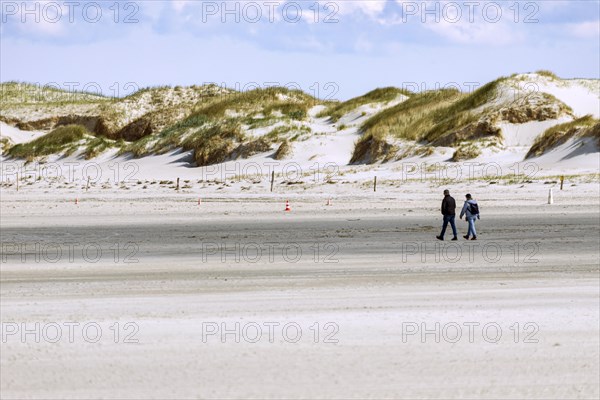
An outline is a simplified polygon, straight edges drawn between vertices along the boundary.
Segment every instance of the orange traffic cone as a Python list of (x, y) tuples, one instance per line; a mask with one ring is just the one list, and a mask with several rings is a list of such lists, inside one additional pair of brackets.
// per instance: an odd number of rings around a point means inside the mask
[(289, 200), (286, 200), (285, 210), (283, 210), (287, 212), (291, 211), (290, 204), (289, 205)]

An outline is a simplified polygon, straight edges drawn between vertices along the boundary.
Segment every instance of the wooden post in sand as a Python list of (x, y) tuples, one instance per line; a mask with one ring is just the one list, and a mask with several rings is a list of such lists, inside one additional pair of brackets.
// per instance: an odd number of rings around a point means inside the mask
[(176, 191), (179, 191), (180, 187), (180, 179), (179, 177), (177, 178)]
[(373, 185), (374, 189), (374, 192), (376, 192), (377, 186), (377, 176), (375, 176), (374, 179), (374, 187)]
[(270, 190), (272, 193), (273, 189), (275, 175), (275, 172), (273, 171), (272, 170), (271, 181)]
[(563, 190), (564, 178), (565, 178), (564, 176), (560, 176), (560, 188), (561, 192)]
[(90, 184), (90, 177), (88, 176), (87, 178), (86, 191), (87, 192), (89, 188)]
[(19, 175), (17, 171), (16, 176), (16, 191), (19, 191)]

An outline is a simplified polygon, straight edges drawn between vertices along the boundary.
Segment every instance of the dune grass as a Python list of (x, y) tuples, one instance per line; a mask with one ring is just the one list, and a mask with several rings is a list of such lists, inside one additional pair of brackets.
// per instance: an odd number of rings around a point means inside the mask
[[(394, 149), (392, 142), (397, 139), (429, 143), (433, 145), (454, 146), (466, 140), (489, 136), (499, 136), (500, 132), (484, 124), (480, 126), (477, 122), (484, 111), (477, 110), (493, 99), (497, 95), (499, 84), (508, 78), (503, 77), (489, 83), (469, 94), (465, 94), (455, 89), (446, 89), (424, 92), (415, 94), (405, 101), (395, 106), (381, 112), (368, 119), (361, 127), (363, 135), (355, 145), (355, 149), (351, 162), (362, 160), (374, 161), (389, 158)], [(458, 153), (458, 157), (468, 156), (466, 147)]]
[(435, 148), (431, 146), (425, 145), (427, 146), (411, 145), (408, 146), (403, 148), (401, 154), (400, 152), (397, 158), (399, 160), (411, 157), (426, 157), (435, 154)]
[(451, 131), (462, 127), (477, 120), (477, 116), (472, 112), (493, 99), (496, 94), (499, 84), (507, 78), (500, 78), (487, 84), (468, 94), (464, 94), (455, 89), (445, 89), (429, 91), (414, 95), (406, 101), (396, 106), (377, 114), (365, 122), (361, 128), (364, 132), (376, 135), (389, 135), (396, 138), (414, 140), (423, 140), (432, 142)]
[(275, 117), (271, 116), (263, 118), (259, 116), (250, 116), (242, 120), (242, 121), (250, 130), (272, 126), (282, 119)]
[[(308, 115), (309, 103), (303, 102), (304, 103), (299, 103), (287, 101), (280, 101), (268, 105), (261, 111), (266, 115), (273, 115), (276, 111), (281, 112), (285, 116), (293, 120), (301, 121), (305, 119)], [(313, 103), (310, 103), (311, 106)]]
[(468, 160), (476, 158), (481, 155), (481, 151), (479, 147), (478, 147), (473, 143), (466, 143), (455, 150), (455, 151), (451, 159), (453, 162)]
[[(169, 124), (158, 133), (152, 133), (131, 143), (117, 142), (104, 138), (95, 138), (82, 127), (78, 128), (83, 130), (57, 130), (36, 141), (14, 147), (11, 154), (16, 157), (32, 158), (59, 152), (65, 153), (74, 151), (81, 146), (85, 146), (84, 157), (93, 158), (113, 146), (121, 146), (119, 154), (130, 153), (135, 157), (158, 154), (180, 147), (186, 150), (193, 150), (198, 165), (207, 165), (237, 154), (243, 156), (270, 148), (271, 141), (267, 138), (263, 141), (243, 143), (244, 138), (241, 127), (241, 122), (246, 121), (253, 125), (271, 125), (278, 122), (302, 121), (307, 118), (309, 108), (315, 105), (318, 100), (302, 91), (278, 87), (273, 87), (242, 92), (237, 92), (220, 88), (200, 86), (190, 88), (194, 91), (208, 92), (206, 98), (184, 110), (190, 110), (188, 116), (182, 120), (175, 122), (165, 121)], [(148, 98), (151, 104), (160, 106), (163, 102), (172, 105), (171, 92), (182, 93), (184, 88), (172, 88), (168, 86), (141, 89), (119, 100), (131, 103), (139, 100), (143, 96)], [(118, 121), (126, 119), (125, 110), (107, 102), (99, 105), (98, 109), (104, 119)], [(26, 93), (36, 88), (14, 82), (2, 85), (3, 93), (3, 100), (19, 98), (24, 87)], [(293, 135), (295, 130), (297, 138), (306, 131), (301, 128), (291, 128), (284, 139), (292, 140), (287, 136)], [(48, 88), (50, 92), (56, 91), (62, 96), (64, 92)], [(9, 146), (3, 146), (5, 153)], [(258, 118), (261, 113), (264, 117)]]
[[(302, 120), (306, 118), (309, 107), (313, 105), (315, 99), (300, 91), (277, 87), (258, 89), (246, 92), (237, 92), (217, 97), (206, 102), (200, 103), (188, 117), (164, 129), (159, 133), (144, 137), (124, 147), (120, 153), (131, 152), (136, 158), (152, 154), (160, 154), (178, 147), (194, 151), (198, 165), (207, 165), (230, 156), (234, 153), (236, 143), (242, 141), (242, 123), (254, 127), (271, 124), (283, 120)], [(265, 144), (257, 143), (249, 148), (265, 148)], [(254, 151), (244, 148), (240, 148), (242, 152)], [(261, 113), (265, 118), (257, 117)]]
[(117, 141), (111, 140), (104, 137), (94, 137), (87, 141), (85, 149), (83, 153), (84, 158), (87, 160), (94, 158), (98, 156), (107, 150), (113, 147), (118, 146), (122, 144)]
[(134, 142), (128, 144), (122, 147), (119, 154), (130, 153), (137, 158), (146, 156), (152, 154), (161, 154), (181, 146), (182, 141), (185, 137), (186, 133), (193, 129), (201, 128), (210, 124), (210, 120), (204, 115), (199, 115), (193, 114), (178, 122), (173, 125), (166, 128), (157, 134), (143, 137)]
[(433, 112), (441, 108), (446, 107), (461, 98), (462, 94), (456, 89), (446, 89), (436, 91), (429, 91), (417, 94), (403, 102), (379, 113), (370, 118), (361, 126), (362, 136), (355, 145), (354, 151), (350, 161), (352, 163), (362, 162), (373, 163), (381, 159), (389, 159), (391, 155), (396, 149), (388, 140), (398, 139), (420, 141), (423, 133), (430, 129), (434, 123), (432, 116)]
[(248, 158), (256, 154), (263, 153), (267, 152), (271, 150), (271, 143), (268, 139), (264, 137), (259, 138), (248, 142), (241, 143), (238, 147), (234, 149), (231, 155), (234, 159), (241, 158)]
[(387, 137), (410, 140), (420, 140), (425, 132), (431, 129), (434, 125), (434, 121), (432, 115), (436, 110), (449, 105), (461, 98), (462, 94), (458, 91), (454, 89), (447, 89), (436, 91), (429, 91), (413, 95), (411, 98), (395, 106), (381, 112), (368, 119), (361, 127), (361, 129), (365, 135), (370, 135), (379, 139)]
[(398, 150), (397, 147), (387, 142), (385, 138), (374, 135), (370, 133), (362, 136), (355, 144), (354, 150), (351, 158), (350, 163), (356, 163), (365, 162), (371, 164), (383, 159), (384, 161), (389, 160), (392, 155)]
[(77, 148), (77, 144), (88, 135), (90, 134), (82, 125), (67, 125), (58, 127), (49, 133), (30, 142), (15, 145), (10, 148), (7, 153), (10, 157), (22, 158), (30, 160), (42, 156), (58, 153), (69, 154)]
[(244, 142), (245, 137), (239, 123), (227, 121), (222, 123), (199, 129), (188, 137), (181, 143), (184, 150), (193, 150), (194, 154), (194, 160), (198, 166), (205, 166), (223, 162), (230, 158), (237, 147)]
[(337, 121), (344, 115), (360, 106), (371, 103), (384, 103), (389, 102), (395, 99), (400, 95), (412, 96), (414, 94), (408, 90), (392, 87), (385, 87), (376, 89), (361, 96), (353, 98), (347, 101), (339, 103), (334, 103), (319, 113), (317, 117), (324, 117), (329, 116), (333, 122)]
[(215, 100), (201, 106), (194, 111), (193, 115), (203, 115), (208, 118), (213, 119), (224, 118), (227, 111), (247, 115), (262, 113), (267, 116), (277, 111), (290, 118), (300, 120), (305, 118), (309, 107), (316, 104), (316, 99), (301, 91), (278, 87), (271, 87), (267, 88), (256, 89), (245, 92), (235, 93), (225, 96), (220, 96)]
[(433, 126), (422, 135), (422, 139), (428, 142), (432, 143), (440, 140), (443, 136), (478, 120), (479, 115), (473, 111), (478, 109), (493, 99), (498, 94), (498, 86), (508, 78), (503, 77), (491, 82), (490, 82), (471, 93), (463, 96), (457, 101), (445, 107), (442, 107), (434, 111), (431, 116)]
[(292, 152), (292, 147), (287, 139), (279, 146), (273, 157), (276, 160), (282, 160), (291, 156)]
[(0, 137), (0, 150), (4, 153), (8, 151), (14, 144), (10, 138), (8, 137)]
[(536, 138), (525, 158), (537, 157), (562, 144), (574, 137), (581, 136), (596, 137), (600, 142), (600, 120), (596, 119), (590, 114), (585, 116), (563, 124), (559, 124), (548, 129)]
[(535, 73), (541, 76), (542, 76), (557, 80), (561, 80), (560, 79), (556, 74), (551, 71), (547, 70), (539, 70), (535, 72)]
[(290, 125), (283, 125), (275, 128), (265, 135), (264, 137), (273, 142), (278, 142), (283, 139), (292, 141), (296, 140), (303, 135), (312, 133), (312, 129), (308, 126), (300, 125), (302, 126)]
[(75, 89), (63, 90), (63, 89), (47, 85), (43, 86), (41, 85), (15, 81), (9, 81), (0, 83), (0, 104), (7, 105), (44, 104), (60, 105), (65, 104), (82, 104), (108, 102), (111, 98), (95, 92)]

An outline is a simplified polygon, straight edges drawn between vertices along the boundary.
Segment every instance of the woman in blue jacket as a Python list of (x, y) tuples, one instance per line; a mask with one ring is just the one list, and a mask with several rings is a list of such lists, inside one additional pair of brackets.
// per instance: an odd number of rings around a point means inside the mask
[(475, 220), (480, 218), (478, 205), (476, 200), (472, 198), (471, 194), (466, 194), (466, 200), (464, 203), (462, 210), (460, 214), (460, 220), (466, 214), (466, 220), (468, 223), (468, 230), (467, 235), (463, 236), (468, 241), (472, 234), (472, 240), (477, 240), (477, 235), (475, 225)]

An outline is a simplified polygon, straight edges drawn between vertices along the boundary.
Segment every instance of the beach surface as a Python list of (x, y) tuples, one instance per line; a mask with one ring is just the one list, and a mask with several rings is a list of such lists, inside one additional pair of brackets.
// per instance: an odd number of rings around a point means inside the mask
[[(340, 192), (293, 187), (273, 194), (221, 195), (216, 189), (207, 195), (156, 190), (145, 195), (125, 191), (39, 190), (34, 187), (2, 191), (1, 208), (2, 259), (0, 281), (2, 336), (0, 360), (2, 398), (466, 398), (597, 398), (600, 394), (599, 264), (600, 222), (598, 183), (582, 183), (553, 191), (553, 204), (547, 204), (549, 184), (497, 185), (472, 182), (452, 189), (459, 205), (467, 189), (479, 200), (482, 215), (477, 242), (463, 240), (467, 224), (457, 219), (460, 241), (436, 241), (441, 222), (439, 207), (444, 186), (423, 184), (383, 185), (375, 192)], [(291, 211), (284, 212), (285, 200), (290, 200)]]

